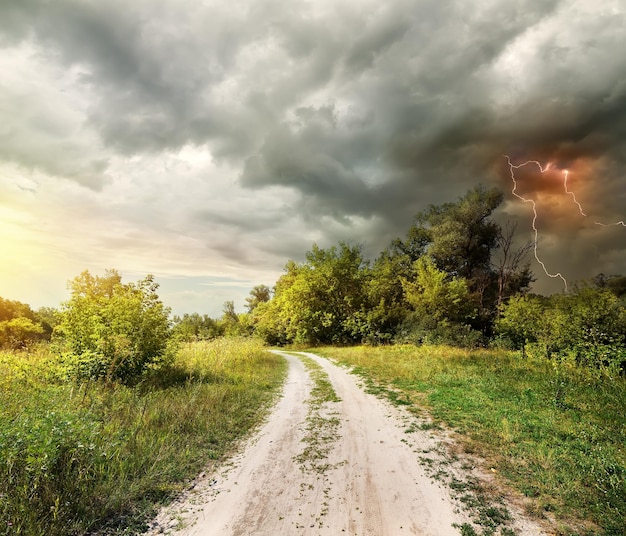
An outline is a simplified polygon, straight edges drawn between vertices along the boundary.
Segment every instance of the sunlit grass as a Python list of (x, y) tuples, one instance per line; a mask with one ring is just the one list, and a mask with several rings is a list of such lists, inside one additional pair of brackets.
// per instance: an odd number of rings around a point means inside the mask
[(391, 392), (386, 394), (428, 408), (432, 416), (463, 434), (466, 450), (484, 455), (512, 485), (532, 500), (534, 514), (541, 516), (554, 515), (561, 522), (561, 534), (624, 534), (626, 512), (626, 379), (600, 376), (578, 369), (557, 367), (550, 361), (523, 359), (515, 352), (491, 351), (470, 351), (440, 346), (394, 346), (388, 347), (326, 348), (319, 352), (354, 366), (374, 384), (370, 388), (381, 390), (388, 386), (401, 391), (401, 395)]
[(166, 369), (151, 372), (142, 383), (132, 388), (117, 384), (87, 383), (77, 384), (60, 381), (55, 373), (55, 359), (45, 350), (28, 354), (0, 353), (0, 534), (53, 535), (136, 533), (158, 504), (173, 496), (212, 459), (218, 459), (231, 449), (234, 442), (259, 421), (284, 377), (285, 363), (281, 358), (267, 352), (255, 341), (230, 339), (190, 344), (181, 348), (174, 363)]

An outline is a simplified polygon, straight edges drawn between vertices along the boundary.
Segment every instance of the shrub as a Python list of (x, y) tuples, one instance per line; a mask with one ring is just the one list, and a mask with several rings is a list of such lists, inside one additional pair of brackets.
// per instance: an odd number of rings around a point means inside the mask
[(168, 315), (170, 310), (162, 304), (156, 292), (158, 286), (151, 275), (136, 283), (122, 284), (120, 275), (115, 271), (108, 271), (105, 277), (93, 276), (87, 270), (71, 282), (72, 296), (63, 306), (61, 323), (56, 330), (66, 345), (68, 351), (63, 358), (69, 372), (79, 378), (118, 380), (128, 383), (134, 381), (148, 366), (167, 358), (166, 349), (170, 332)]

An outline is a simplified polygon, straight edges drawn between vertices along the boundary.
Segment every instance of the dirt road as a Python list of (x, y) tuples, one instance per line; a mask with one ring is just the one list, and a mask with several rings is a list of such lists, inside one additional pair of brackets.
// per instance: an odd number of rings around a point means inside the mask
[[(467, 462), (450, 455), (443, 436), (438, 436), (415, 417), (364, 391), (355, 376), (314, 354), (303, 354), (305, 362), (292, 354), (280, 352), (289, 361), (289, 372), (283, 394), (264, 426), (241, 450), (228, 466), (206, 476), (191, 492), (163, 512), (155, 522), (152, 534), (163, 532), (182, 535), (356, 535), (457, 535), (473, 526), (478, 534), (491, 525), (497, 534), (535, 535), (543, 534), (540, 528), (523, 519), (510, 505), (486, 502), (485, 494), (471, 495), (477, 490)], [(324, 379), (331, 384), (337, 397), (329, 396), (320, 387)]]

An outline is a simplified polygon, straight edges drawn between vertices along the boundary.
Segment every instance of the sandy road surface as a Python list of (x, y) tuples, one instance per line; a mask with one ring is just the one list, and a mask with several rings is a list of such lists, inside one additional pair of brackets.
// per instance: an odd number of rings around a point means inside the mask
[[(460, 482), (463, 477), (446, 456), (440, 438), (415, 426), (415, 417), (363, 391), (356, 377), (326, 360), (310, 354), (304, 354), (319, 364), (327, 374), (340, 400), (317, 405), (311, 404), (313, 380), (301, 360), (291, 354), (279, 352), (289, 361), (289, 372), (282, 396), (265, 424), (228, 466), (208, 476), (189, 494), (163, 512), (155, 522), (152, 534), (163, 532), (182, 535), (360, 535), (459, 535), (461, 525), (476, 517), (476, 512), (467, 512), (441, 476), (442, 472)], [(543, 533), (509, 508), (513, 519), (507, 525), (519, 535), (537, 535)], [(432, 469), (444, 466), (446, 471)]]

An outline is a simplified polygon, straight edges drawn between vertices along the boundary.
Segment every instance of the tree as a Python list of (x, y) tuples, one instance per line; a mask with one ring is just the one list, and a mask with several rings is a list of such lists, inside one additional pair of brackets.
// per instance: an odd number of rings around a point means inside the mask
[[(438, 206), (432, 205), (425, 211), (418, 213), (405, 241), (395, 241), (393, 246), (396, 251), (405, 252), (415, 263), (416, 257), (427, 255), (432, 259), (436, 267), (452, 277), (460, 278), (466, 281), (469, 294), (468, 298), (478, 310), (472, 321), (472, 327), (490, 335), (499, 302), (516, 291), (525, 291), (532, 280), (532, 274), (528, 266), (522, 264), (525, 252), (523, 247), (519, 252), (513, 249), (513, 235), (515, 228), (510, 226), (503, 232), (500, 226), (490, 218), (503, 199), (503, 193), (495, 188), (488, 189), (480, 185), (468, 192), (456, 202), (443, 204)], [(493, 259), (497, 251), (500, 256)], [(501, 251), (504, 246), (506, 252)]]
[(536, 342), (541, 335), (545, 308), (541, 300), (537, 297), (525, 296), (520, 295), (511, 297), (506, 304), (502, 306), (500, 316), (496, 322), (496, 333), (510, 341), (516, 349), (522, 350), (522, 356), (525, 357), (526, 345), (532, 342)]
[(285, 268), (285, 273), (277, 282), (274, 293), (274, 297), (267, 305), (262, 304), (256, 308), (257, 332), (261, 334), (269, 341), (313, 344), (322, 343), (345, 343), (361, 339), (360, 325), (356, 320), (365, 303), (364, 283), (366, 263), (363, 258), (360, 246), (351, 246), (340, 242), (338, 249), (335, 245), (327, 249), (319, 248), (315, 243), (306, 256), (306, 262), (299, 264), (289, 260)]
[(43, 323), (36, 313), (33, 312), (30, 306), (21, 302), (0, 298), (0, 348), (19, 349), (25, 348), (33, 342), (50, 339), (51, 328)]
[(410, 311), (410, 307), (406, 300), (402, 281), (413, 279), (413, 267), (410, 256), (393, 246), (383, 251), (367, 271), (364, 278), (365, 301), (363, 310), (359, 312), (360, 317), (361, 331), (363, 340), (372, 343), (390, 342), (396, 334), (398, 326), (403, 322)]
[(250, 296), (246, 298), (246, 307), (249, 313), (253, 312), (259, 304), (269, 302), (271, 297), (271, 290), (268, 286), (264, 285), (256, 285), (250, 292)]
[(197, 313), (191, 314), (184, 314), (183, 317), (177, 316), (173, 317), (172, 337), (178, 340), (189, 342), (200, 340), (209, 340), (217, 337), (223, 335), (223, 331), (218, 322), (207, 315), (202, 316)]
[(425, 255), (416, 261), (415, 268), (416, 275), (414, 281), (405, 280), (402, 282), (406, 296), (407, 301), (419, 315), (427, 315), (438, 321), (446, 320), (459, 323), (465, 322), (471, 314), (471, 306), (468, 302), (468, 288), (464, 279), (450, 276), (436, 267), (434, 261)]
[[(430, 206), (426, 212), (418, 214), (415, 225), (420, 228), (420, 233), (430, 238), (426, 251), (438, 268), (453, 276), (466, 279), (472, 291), (475, 277), (481, 272), (490, 270), (490, 255), (496, 244), (500, 226), (489, 220), (490, 216), (503, 200), (503, 193), (496, 188), (488, 189), (478, 185), (455, 203), (448, 203), (438, 206)], [(411, 230), (415, 234), (419, 230)]]
[(44, 332), (43, 327), (39, 324), (34, 322), (30, 319), (22, 316), (6, 320), (0, 322), (0, 347), (8, 348), (14, 350), (26, 348), (31, 343), (40, 339)]
[(618, 298), (610, 290), (594, 288), (586, 282), (575, 287), (569, 295), (555, 295), (550, 298), (550, 308), (542, 320), (543, 329), (540, 335), (548, 357), (573, 357), (577, 364), (593, 368), (609, 365), (622, 369), (626, 363), (626, 310)]
[(606, 276), (605, 274), (601, 273), (593, 278), (592, 282), (597, 288), (609, 290), (616, 296), (619, 298), (626, 297), (626, 276), (620, 275), (616, 275)]
[(35, 321), (35, 315), (30, 306), (21, 302), (0, 298), (0, 321), (4, 321), (22, 317)]
[(103, 277), (93, 276), (86, 270), (69, 283), (71, 298), (63, 304), (58, 332), (65, 342), (69, 351), (68, 362), (72, 373), (79, 377), (100, 378), (104, 377), (108, 380), (134, 381), (146, 368), (162, 359), (165, 355), (167, 342), (170, 335), (169, 311), (160, 300), (157, 294), (158, 285), (151, 274), (136, 283), (123, 284), (119, 272), (109, 269)]
[(533, 246), (533, 242), (527, 242), (518, 248), (514, 246), (514, 237), (517, 227), (517, 223), (507, 222), (504, 229), (500, 228), (496, 241), (496, 252), (492, 259), (492, 267), (497, 277), (497, 298), (496, 305), (499, 310), (505, 298), (515, 294), (527, 292), (530, 285), (535, 279), (530, 269), (530, 264), (524, 261)]

